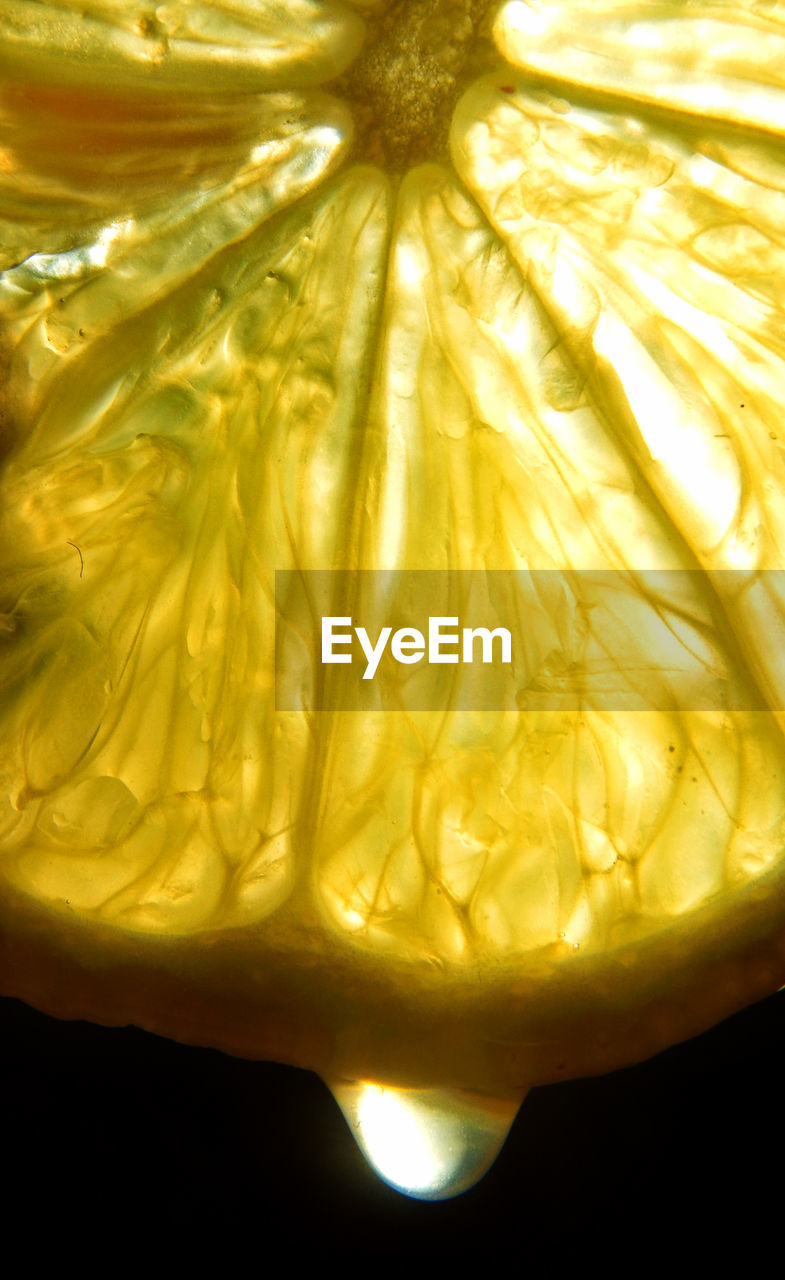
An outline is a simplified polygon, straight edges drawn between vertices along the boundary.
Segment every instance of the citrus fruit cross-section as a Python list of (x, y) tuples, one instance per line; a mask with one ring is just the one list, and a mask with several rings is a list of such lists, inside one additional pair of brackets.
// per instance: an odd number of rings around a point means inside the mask
[[(314, 1069), (328, 1079), (368, 1152), (395, 1185), (425, 1196), (459, 1191), (484, 1169), (529, 1086), (632, 1062), (702, 1028), (785, 982), (785, 577), (785, 248), (785, 5), (775, 2), (487, 0), (182, 0), (156, 7), (111, 0), (7, 0), (0, 18), (0, 858), (4, 990), (58, 1015), (138, 1024), (167, 1035)], [(378, 705), (347, 703), (348, 668), (324, 675), (318, 618), (357, 622), (382, 582), (410, 583), (431, 574), (419, 603), (457, 620), (476, 585), (488, 609), (504, 596), (522, 635), (513, 702), (477, 703), (469, 664), (440, 670), (427, 704), (410, 702), (418, 651), (403, 589), (385, 599), (400, 660)], [(390, 1152), (390, 1132), (412, 1132), (405, 1150), (481, 1152), (428, 1181)], [(700, 674), (701, 699), (676, 696), (683, 661)], [(294, 656), (286, 700), (279, 681), (283, 651)], [(282, 581), (306, 601), (294, 621)]]

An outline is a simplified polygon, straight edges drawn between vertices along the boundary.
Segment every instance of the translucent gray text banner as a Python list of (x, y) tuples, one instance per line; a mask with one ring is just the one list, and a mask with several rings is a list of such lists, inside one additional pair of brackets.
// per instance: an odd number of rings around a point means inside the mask
[[(762, 680), (748, 642), (748, 619), (765, 628), (767, 617), (785, 617), (785, 572), (648, 570), (644, 571), (277, 571), (276, 575), (276, 709), (282, 711), (636, 711), (778, 711), (777, 682)], [(785, 663), (785, 653), (771, 653), (774, 664)], [(770, 641), (758, 635), (755, 651)]]

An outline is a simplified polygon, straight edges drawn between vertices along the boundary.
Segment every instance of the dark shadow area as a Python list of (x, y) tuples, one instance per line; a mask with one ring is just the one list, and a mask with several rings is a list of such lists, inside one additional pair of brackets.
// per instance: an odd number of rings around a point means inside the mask
[(15, 1000), (0, 1001), (3, 1161), (11, 1186), (4, 1198), (5, 1222), (24, 1241), (40, 1236), (103, 1251), (173, 1246), (184, 1265), (210, 1243), (240, 1250), (252, 1248), (264, 1275), (267, 1243), (276, 1240), (294, 1253), (368, 1259), (363, 1276), (389, 1258), (475, 1259), (490, 1266), (513, 1246), (523, 1275), (541, 1263), (556, 1269), (604, 1257), (637, 1266), (654, 1253), (682, 1259), (687, 1244), (705, 1259), (732, 1239), (753, 1242), (776, 1228), (781, 1211), (780, 1149), (785, 1132), (785, 994), (778, 995), (645, 1064), (609, 1076), (532, 1091), (494, 1168), (474, 1190), (453, 1201), (430, 1205), (407, 1200), (380, 1184), (365, 1166), (331, 1097), (316, 1076), (276, 1065), (254, 1063), (168, 1042), (132, 1028), (118, 1030), (48, 1019)]

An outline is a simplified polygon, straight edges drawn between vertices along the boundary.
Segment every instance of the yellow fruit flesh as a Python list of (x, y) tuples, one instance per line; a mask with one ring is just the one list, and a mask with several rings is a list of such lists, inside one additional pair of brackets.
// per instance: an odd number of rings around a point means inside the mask
[[(776, 65), (753, 93), (742, 74), (765, 40), (780, 41), (777, 5), (745, 22), (733, 6), (716, 7), (713, 47), (698, 56), (701, 16), (642, 3), (637, 27), (611, 22), (613, 4), (588, 5), (565, 26), (564, 6), (405, 4), (359, 19), (335, 8), (303, 19), (312, 48), (233, 36), (220, 5), (198, 58), (183, 26), (115, 38), (107, 5), (60, 7), (84, 34), (84, 57), (66, 58), (46, 25), (54, 10), (13, 3), (4, 107), (3, 441), (0, 867), (9, 947), (3, 986), (52, 1011), (125, 1022), (346, 1076), (461, 1085), (511, 1095), (534, 1082), (632, 1061), (712, 1021), (781, 982), (785, 747), (773, 712), (604, 711), (365, 713), (274, 710), (275, 569), (701, 570), (686, 600), (666, 601), (732, 688), (753, 680), (774, 712), (782, 707), (781, 587), (785, 482), (779, 439), (785, 383), (781, 334), (783, 169), (777, 132), (784, 117)], [(561, 632), (566, 666), (581, 601), (541, 600), (542, 617)], [(672, 50), (668, 93), (653, 90), (647, 18)], [(267, 30), (292, 19), (283, 4), (266, 9)], [(96, 67), (111, 68), (117, 92), (96, 88)], [(41, 88), (43, 73), (61, 74), (64, 88)]]

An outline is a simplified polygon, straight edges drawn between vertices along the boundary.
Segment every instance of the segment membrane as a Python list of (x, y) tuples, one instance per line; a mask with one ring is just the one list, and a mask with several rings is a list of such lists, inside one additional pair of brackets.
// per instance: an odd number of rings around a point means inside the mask
[(649, 104), (673, 113), (684, 113), (779, 133), (785, 124), (785, 5), (767, 0), (721, 0), (708, 6), (701, 0), (665, 4), (660, 0), (637, 0), (632, 4), (619, 4), (617, 0), (581, 0), (580, 5), (563, 0), (514, 0), (502, 6), (494, 25), (495, 40), (504, 58), (528, 74), (558, 80), (562, 86), (623, 98), (627, 104)]
[(362, 42), (363, 22), (354, 12), (338, 3), (325, 4), (314, 0), (171, 0), (164, 4), (146, 6), (115, 0), (4, 0), (0, 23), (0, 70), (33, 81), (83, 86), (112, 84), (117, 87), (170, 92), (189, 90), (211, 95), (316, 85), (339, 73), (355, 56)]
[[(176, 289), (162, 294), (141, 234), (124, 246), (122, 271), (95, 268), (71, 298), (95, 323), (73, 361), (46, 344), (46, 312), (18, 344), (14, 386), (47, 408), (6, 467), (3, 494), (3, 838), (6, 872), (20, 888), (138, 929), (178, 931), (263, 917), (293, 886), (295, 834), (308, 777), (309, 728), (301, 716), (274, 716), (272, 566), (334, 560), (343, 532), (329, 513), (345, 506), (351, 481), (357, 389), (367, 352), (386, 223), (383, 184), (374, 174), (351, 174), (252, 235), (242, 255), (220, 255), (187, 276), (186, 254), (156, 246), (164, 280), (176, 273)], [(330, 249), (340, 226), (347, 254), (340, 260)], [(221, 211), (212, 230), (235, 226), (232, 214)], [(259, 197), (263, 211), (274, 186), (269, 174)], [(128, 311), (113, 305), (122, 278)], [(42, 372), (33, 386), (25, 376), (37, 361)], [(36, 296), (41, 307), (52, 285), (47, 279)]]
[[(781, 406), (785, 398), (782, 282), (785, 277), (785, 242), (782, 231), (784, 177), (773, 148), (758, 147), (755, 166), (770, 179), (765, 185), (752, 177), (749, 143), (717, 130), (687, 136), (645, 124), (640, 119), (567, 104), (523, 89), (509, 96), (491, 79), (478, 83), (461, 103), (454, 123), (453, 154), (459, 172), (559, 330), (591, 400), (600, 408), (622, 455), (628, 458), (700, 566), (716, 575), (714, 581), (753, 672), (781, 708), (785, 677), (781, 648), (771, 645), (772, 627), (781, 633), (785, 616), (777, 575), (758, 581), (755, 572), (780, 567), (785, 549), (785, 517)], [(750, 572), (742, 591), (728, 569)], [(737, 245), (754, 241), (758, 252), (746, 258)]]
[[(334, 921), (370, 947), (458, 960), (543, 947), (608, 946), (696, 905), (737, 879), (768, 831), (776, 848), (783, 832), (783, 751), (773, 718), (716, 714), (555, 712), (484, 715), (459, 712), (461, 675), (456, 672), (441, 715), (387, 712), (359, 716), (338, 712), (323, 756), (321, 816), (315, 845), (320, 889)], [(616, 404), (587, 363), (604, 300), (595, 282), (577, 276), (575, 298), (588, 312), (553, 317), (551, 294), (539, 287), (554, 258), (516, 255), (444, 170), (426, 166), (411, 173), (401, 188), (391, 249), (381, 355), (363, 448), (360, 566), (385, 570), (428, 562), (433, 568), (693, 568), (697, 555), (663, 502), (657, 500), (618, 422)], [(740, 662), (718, 630), (703, 636), (719, 662)], [(556, 632), (564, 602), (557, 597), (537, 601)], [(526, 153), (516, 152), (503, 173), (526, 173)], [(364, 616), (361, 591), (339, 611)]]

